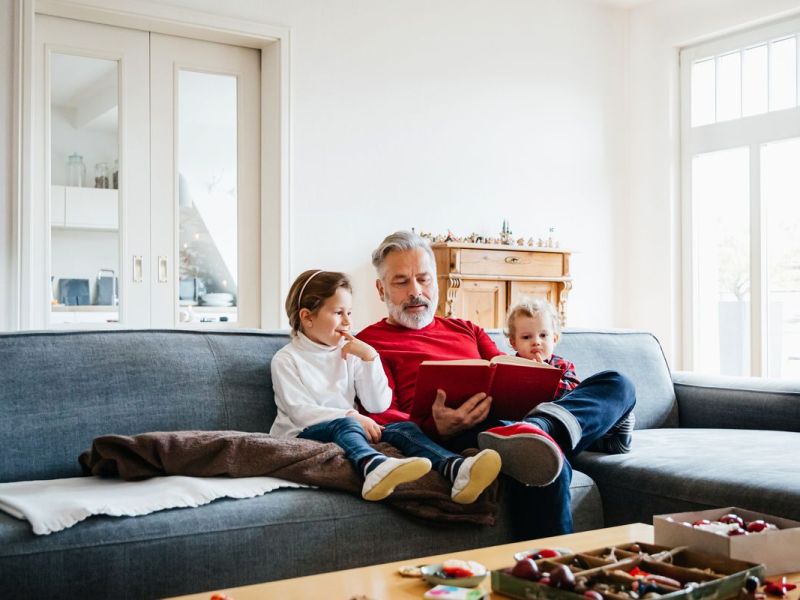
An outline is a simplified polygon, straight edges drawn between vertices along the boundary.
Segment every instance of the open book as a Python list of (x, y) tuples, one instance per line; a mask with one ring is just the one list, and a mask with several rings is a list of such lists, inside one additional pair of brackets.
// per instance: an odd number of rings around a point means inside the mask
[(493, 398), (489, 418), (520, 420), (541, 402), (553, 400), (561, 377), (561, 369), (519, 357), (500, 355), (491, 360), (473, 359), (446, 361), (425, 361), (421, 363), (416, 383), (414, 403), (411, 412), (413, 418), (421, 419), (429, 415), (438, 389), (446, 391), (446, 406), (456, 408), (473, 395), (483, 391)]

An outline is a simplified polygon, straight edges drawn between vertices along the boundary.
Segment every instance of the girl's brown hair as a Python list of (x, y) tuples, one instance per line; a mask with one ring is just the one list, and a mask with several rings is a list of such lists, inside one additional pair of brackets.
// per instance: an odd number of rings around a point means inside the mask
[(313, 269), (306, 271), (299, 275), (292, 285), (286, 298), (285, 307), (290, 324), (292, 335), (296, 335), (301, 329), (300, 311), (304, 308), (315, 314), (322, 306), (325, 300), (335, 294), (337, 289), (343, 288), (352, 293), (352, 286), (347, 275), (340, 272), (330, 272)]

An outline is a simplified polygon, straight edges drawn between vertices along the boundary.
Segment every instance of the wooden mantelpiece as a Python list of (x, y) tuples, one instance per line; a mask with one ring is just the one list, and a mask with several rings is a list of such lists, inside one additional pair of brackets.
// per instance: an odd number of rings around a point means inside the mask
[(566, 304), (572, 281), (569, 270), (570, 252), (565, 249), (444, 242), (432, 244), (436, 262), (440, 297), (436, 315), (467, 319), (485, 328), (503, 328), (506, 311), (522, 297), (539, 297), (549, 300), (558, 310), (563, 326), (566, 322)]

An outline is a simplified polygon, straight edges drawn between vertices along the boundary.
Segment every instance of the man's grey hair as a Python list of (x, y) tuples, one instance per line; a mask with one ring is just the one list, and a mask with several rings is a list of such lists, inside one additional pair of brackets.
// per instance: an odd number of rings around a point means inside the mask
[(386, 237), (378, 247), (372, 252), (372, 263), (381, 279), (383, 279), (384, 273), (383, 266), (387, 255), (394, 251), (405, 251), (420, 248), (424, 250), (430, 259), (435, 274), (436, 263), (433, 252), (428, 241), (417, 234), (409, 231), (397, 231)]

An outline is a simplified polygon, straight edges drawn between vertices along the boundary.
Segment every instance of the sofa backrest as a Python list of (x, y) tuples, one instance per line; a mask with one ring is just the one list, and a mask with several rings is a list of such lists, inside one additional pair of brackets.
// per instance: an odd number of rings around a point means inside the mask
[[(269, 431), (276, 414), (269, 365), (272, 355), (290, 340), (287, 334), (251, 331), (201, 332), (170, 330), (66, 332), (32, 332), (0, 334), (0, 438), (5, 446), (0, 454), (0, 482), (77, 476), (81, 473), (76, 459), (97, 436), (108, 434), (131, 435), (148, 431), (211, 430)], [(632, 378), (637, 388), (637, 428), (678, 426), (677, 408), (668, 368), (658, 342), (652, 335), (638, 332), (567, 330), (555, 351), (575, 363), (581, 379), (603, 369), (616, 369)], [(512, 351), (500, 332), (489, 332), (503, 350)]]
[[(679, 426), (678, 409), (669, 368), (658, 340), (650, 333), (622, 330), (590, 330), (568, 329), (563, 332), (554, 353), (574, 363), (580, 380), (604, 370), (615, 370), (629, 377), (635, 385), (637, 396), (635, 412), (637, 429)], [(500, 330), (489, 332), (500, 349), (506, 352), (514, 353)]]
[(268, 431), (275, 416), (269, 365), (270, 357), (288, 341), (288, 335), (254, 332), (146, 331), (60, 332), (32, 332), (0, 335), (0, 436), (4, 446), (0, 456), (0, 482), (79, 476), (78, 456), (96, 436), (107, 434), (129, 435), (150, 431), (187, 430), (223, 430)]

